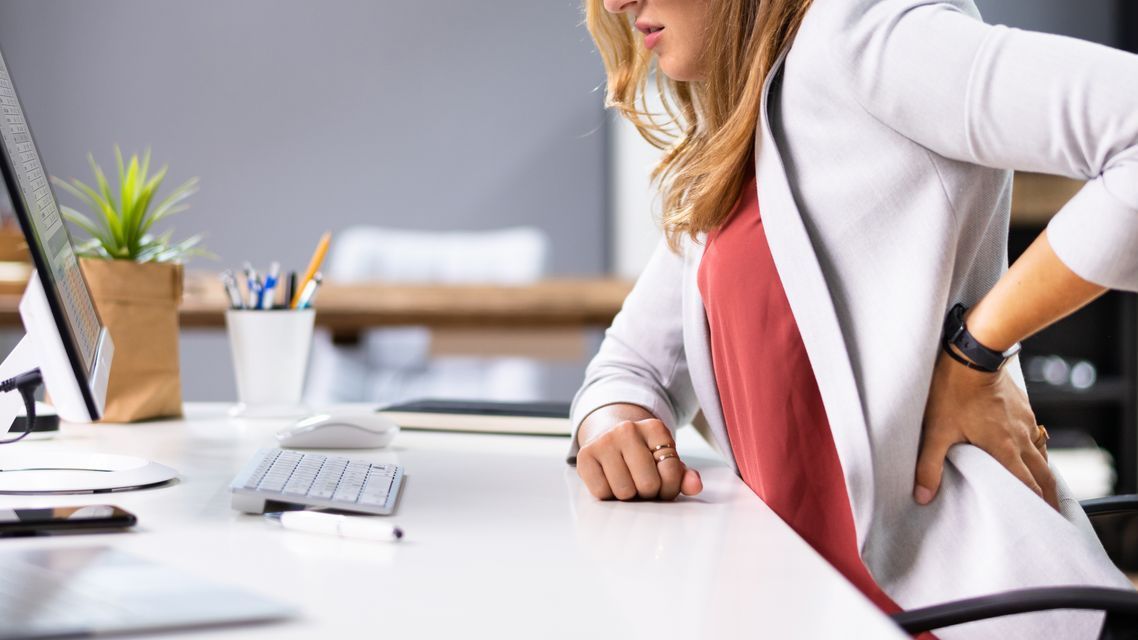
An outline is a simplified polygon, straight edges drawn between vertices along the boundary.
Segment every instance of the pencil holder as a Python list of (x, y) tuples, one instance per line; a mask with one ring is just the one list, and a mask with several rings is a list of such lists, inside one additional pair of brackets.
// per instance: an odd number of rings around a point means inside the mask
[(308, 413), (301, 400), (314, 327), (315, 309), (277, 310), (230, 310), (226, 312), (226, 321), (234, 367), (239, 403), (230, 410), (230, 416), (254, 418), (275, 418), (300, 416)]

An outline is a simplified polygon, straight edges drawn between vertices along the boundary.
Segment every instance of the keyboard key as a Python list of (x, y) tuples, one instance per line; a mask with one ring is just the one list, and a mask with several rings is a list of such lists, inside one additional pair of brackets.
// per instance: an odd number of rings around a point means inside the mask
[(265, 475), (271, 467), (276, 458), (280, 450), (268, 450), (256, 465), (256, 467), (253, 472), (249, 477), (245, 485), (246, 489), (255, 489), (260, 483)]
[(356, 484), (354, 485), (342, 485), (337, 488), (332, 498), (333, 502), (338, 502), (355, 503), (362, 488), (362, 485)]
[(289, 451), (282, 451), (260, 484), (259, 489), (271, 492), (280, 492), (291, 477), (296, 467), (301, 461), (303, 454)]
[(385, 504), (393, 482), (393, 478), (378, 476), (371, 476), (357, 500), (360, 504), (373, 505), (381, 505)]
[(303, 496), (308, 493), (316, 477), (316, 472), (313, 468), (305, 469), (298, 468), (286, 484), (282, 492), (287, 495)]

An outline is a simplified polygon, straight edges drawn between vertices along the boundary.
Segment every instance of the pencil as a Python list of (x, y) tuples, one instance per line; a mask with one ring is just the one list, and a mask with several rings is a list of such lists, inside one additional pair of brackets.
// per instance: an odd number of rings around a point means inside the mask
[(320, 268), (329, 247), (331, 236), (331, 232), (325, 232), (320, 240), (303, 277), (298, 283), (295, 293), (288, 307), (295, 309), (298, 305), (301, 293), (307, 284), (314, 276)]

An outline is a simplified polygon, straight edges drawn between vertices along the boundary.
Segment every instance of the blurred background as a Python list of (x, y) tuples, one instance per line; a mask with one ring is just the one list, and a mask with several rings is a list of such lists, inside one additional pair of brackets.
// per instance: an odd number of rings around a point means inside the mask
[[(523, 225), (537, 229), (550, 241), (544, 271), (559, 276), (595, 276), (608, 272), (606, 133), (599, 85), (604, 76), (575, 0), (496, 0), (491, 4), (454, 0), (426, 3), (365, 0), (139, 1), (8, 1), (0, 2), (0, 40), (49, 173), (90, 181), (88, 151), (106, 168), (112, 165), (115, 143), (128, 152), (152, 148), (156, 164), (170, 164), (170, 186), (200, 175), (202, 188), (190, 201), (191, 209), (170, 221), (180, 234), (205, 233), (205, 245), (221, 259), (192, 261), (188, 268), (218, 271), (249, 261), (263, 271), (272, 260), (302, 270), (323, 231), (365, 225), (426, 231), (487, 230)], [(236, 394), (224, 331), (185, 329), (181, 342), (185, 398), (231, 400)], [(540, 393), (558, 397), (572, 392), (580, 371), (559, 375), (564, 366), (555, 364)], [(61, 203), (79, 204), (60, 192)]]
[[(218, 260), (195, 259), (187, 268), (212, 274), (207, 286), (216, 287), (216, 272), (250, 261), (260, 269), (275, 260), (301, 270), (323, 230), (336, 232), (327, 269), (337, 281), (522, 285), (552, 280), (579, 282), (588, 290), (626, 291), (658, 239), (647, 175), (658, 154), (603, 111), (603, 68), (586, 31), (579, 0), (439, 0), (429, 3), (380, 0), (195, 0), (0, 0), (0, 42), (50, 174), (89, 180), (88, 153), (108, 167), (116, 143), (129, 152), (152, 148), (155, 164), (169, 164), (171, 185), (199, 175), (202, 190), (190, 200), (192, 208), (169, 223), (180, 234), (202, 233)], [(313, 400), (389, 401), (439, 394), (524, 400), (569, 400), (605, 325), (594, 318), (544, 333), (488, 326), (485, 341), (466, 332), (448, 342), (420, 326), (323, 332), (316, 342), (308, 387)], [(1132, 295), (1113, 294), (1029, 343), (1023, 356), (1041, 421), (1083, 458), (1086, 493), (1138, 489), (1138, 324)], [(1138, 15), (1126, 0), (977, 0), (987, 21), (1077, 37), (1138, 52)], [(185, 322), (180, 336), (184, 399), (230, 401), (236, 397), (225, 331)], [(1037, 176), (1018, 177), (1011, 251), (1021, 251), (1079, 184)], [(11, 346), (20, 333), (9, 326), (3, 338)]]

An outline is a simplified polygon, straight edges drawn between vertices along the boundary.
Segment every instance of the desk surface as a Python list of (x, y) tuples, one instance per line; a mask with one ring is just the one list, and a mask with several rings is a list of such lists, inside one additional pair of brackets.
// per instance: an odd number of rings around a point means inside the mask
[(680, 433), (679, 447), (703, 473), (705, 493), (676, 503), (604, 503), (593, 500), (564, 461), (565, 438), (402, 432), (389, 450), (354, 452), (356, 456), (406, 465), (407, 481), (394, 521), (408, 532), (402, 543), (370, 543), (278, 530), (259, 518), (230, 510), (227, 484), (257, 447), (269, 445), (280, 421), (238, 421), (225, 418), (223, 405), (190, 405), (187, 420), (135, 425), (66, 425), (59, 440), (9, 445), (29, 449), (91, 450), (145, 456), (177, 468), (183, 476), (176, 486), (104, 496), (0, 496), (2, 507), (113, 503), (135, 512), (141, 521), (135, 533), (3, 540), (2, 548), (104, 544), (297, 605), (301, 613), (296, 621), (267, 626), (180, 634), (176, 638), (338, 638), (370, 629), (393, 638), (493, 637), (585, 638), (589, 637), (660, 638), (902, 638), (906, 637), (757, 499), (689, 428)]

